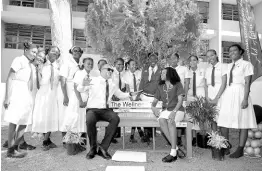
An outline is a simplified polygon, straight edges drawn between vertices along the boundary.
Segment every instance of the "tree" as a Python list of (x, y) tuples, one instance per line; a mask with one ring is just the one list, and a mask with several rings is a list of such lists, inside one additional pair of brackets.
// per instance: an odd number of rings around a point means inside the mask
[(70, 60), (69, 55), (69, 50), (72, 46), (72, 39), (73, 41), (72, 32), (72, 15), (71, 0), (49, 0), (50, 14), (51, 31), (52, 39), (52, 45), (57, 46), (59, 47), (61, 54), (60, 58), (64, 61), (66, 60)]
[(148, 52), (158, 52), (161, 58), (165, 57), (169, 54), (180, 51), (189, 50), (193, 53), (197, 53), (200, 46), (200, 36), (202, 31), (201, 22), (201, 17), (198, 11), (197, 5), (194, 0), (151, 0), (150, 3), (144, 0), (127, 0), (94, 0), (94, 3), (90, 5), (87, 13), (85, 17), (86, 20), (85, 33), (90, 45), (103, 54), (108, 57), (111, 61), (118, 57), (122, 57), (127, 55), (142, 63), (144, 62)]

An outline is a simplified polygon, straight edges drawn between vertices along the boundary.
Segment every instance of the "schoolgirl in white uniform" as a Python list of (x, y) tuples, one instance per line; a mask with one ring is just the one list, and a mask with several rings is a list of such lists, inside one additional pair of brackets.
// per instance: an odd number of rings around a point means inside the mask
[[(23, 135), (24, 130), (30, 122), (29, 118), (32, 112), (33, 108), (33, 100), (32, 96), (33, 84), (33, 71), (32, 66), (33, 68), (32, 62), (36, 56), (37, 50), (37, 46), (27, 41), (24, 45), (24, 55), (15, 58), (12, 63), (8, 76), (6, 84), (6, 93), (4, 102), (4, 106), (6, 110), (4, 121), (9, 122), (8, 139), (8, 144), (7, 157), (18, 158), (24, 157), (25, 153), (18, 152), (18, 145)], [(16, 130), (17, 125), (19, 125), (17, 131)]]
[[(222, 83), (227, 81), (226, 80), (227, 76), (226, 78), (227, 65), (219, 62), (217, 54), (215, 50), (213, 49), (211, 49), (207, 51), (206, 55), (208, 59), (210, 64), (206, 70), (205, 79), (206, 77), (207, 94), (207, 98), (209, 101), (218, 98), (217, 94), (221, 94), (221, 93), (225, 87), (222, 87), (222, 85), (226, 85)], [(212, 128), (215, 132), (217, 130), (217, 126), (216, 123), (212, 123)], [(220, 103), (217, 104), (217, 108), (219, 111), (220, 107)], [(217, 119), (214, 121), (217, 122)]]
[(59, 79), (59, 66), (57, 60), (60, 55), (60, 51), (58, 47), (52, 46), (49, 50), (47, 55), (47, 59), (42, 69), (39, 73), (40, 88), (36, 94), (34, 111), (33, 112), (33, 117), (32, 132), (44, 133), (43, 150), (45, 151), (51, 148), (56, 148), (57, 146), (50, 140), (50, 136), (51, 132), (58, 131), (58, 103), (57, 94)]
[[(203, 69), (198, 68), (198, 57), (193, 55), (192, 55), (188, 58), (189, 62), (190, 68), (186, 74), (185, 79), (185, 95), (186, 95), (185, 99), (187, 102), (188, 103), (195, 100), (196, 96), (201, 97), (206, 97), (207, 91), (206, 87), (205, 70)], [(193, 131), (193, 138), (192, 142), (193, 146), (196, 146), (196, 140), (195, 135), (196, 137), (196, 133), (197, 132)], [(197, 125), (193, 125), (193, 130), (200, 130), (199, 126)]]
[[(224, 137), (229, 138), (228, 133), (229, 128), (240, 129), (240, 138), (239, 145), (235, 152), (228, 157), (233, 158), (238, 158), (243, 156), (243, 150), (247, 139), (248, 133), (248, 129), (257, 128), (257, 124), (253, 107), (251, 100), (249, 96), (251, 80), (253, 73), (253, 65), (249, 62), (242, 59), (242, 55), (244, 54), (244, 50), (239, 44), (234, 44), (229, 47), (229, 55), (233, 62), (228, 66), (227, 75), (227, 87), (224, 92), (223, 97), (221, 104), (218, 121), (217, 122), (218, 126), (221, 127), (221, 132)], [(222, 95), (220, 94), (217, 96), (219, 97)]]
[[(74, 88), (74, 84), (73, 79), (76, 72), (80, 69), (79, 64), (80, 57), (82, 56), (83, 52), (81, 48), (79, 47), (73, 46), (69, 51), (70, 54), (72, 54), (72, 57), (69, 57), (69, 60), (64, 62), (61, 66), (60, 71), (60, 77), (61, 85), (63, 96), (60, 102), (59, 103), (59, 130), (60, 132), (61, 130), (63, 138), (66, 133), (67, 129), (65, 126), (67, 122), (65, 119), (70, 117), (65, 116), (65, 112), (68, 105), (70, 103), (71, 95), (75, 96)], [(71, 112), (67, 112), (68, 115)], [(65, 148), (65, 143), (64, 146)]]
[[(125, 73), (123, 77), (123, 80), (126, 86), (127, 92), (136, 92), (138, 90), (141, 79), (141, 71), (137, 69), (136, 61), (135, 61), (132, 59), (131, 59), (127, 62), (127, 66), (128, 70)], [(132, 127), (131, 129), (130, 142), (135, 143), (138, 141), (136, 140), (135, 140), (134, 136), (136, 128), (137, 127)], [(142, 127), (138, 127), (137, 126), (138, 132), (141, 138), (143, 138), (144, 134), (141, 128)], [(133, 96), (131, 100), (135, 100), (137, 98)]]
[(75, 95), (73, 96), (74, 95), (71, 96), (69, 104), (66, 110), (66, 116), (65, 120), (67, 121), (65, 127), (68, 127), (71, 131), (75, 132), (86, 133), (86, 107), (88, 99), (88, 93), (81, 93), (77, 90), (77, 86), (85, 79), (91, 79), (90, 77), (90, 73), (93, 68), (93, 59), (88, 57), (83, 59), (82, 60), (82, 69), (77, 71), (75, 75), (73, 80), (74, 84), (74, 91)]

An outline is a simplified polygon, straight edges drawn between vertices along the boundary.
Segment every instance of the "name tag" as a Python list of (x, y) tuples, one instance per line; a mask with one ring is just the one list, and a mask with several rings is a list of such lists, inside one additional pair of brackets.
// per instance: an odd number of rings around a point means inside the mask
[[(109, 107), (112, 108), (151, 108), (151, 102), (135, 101), (110, 101), (109, 103)], [(157, 106), (155, 107), (160, 108), (162, 107), (162, 102), (158, 102)]]

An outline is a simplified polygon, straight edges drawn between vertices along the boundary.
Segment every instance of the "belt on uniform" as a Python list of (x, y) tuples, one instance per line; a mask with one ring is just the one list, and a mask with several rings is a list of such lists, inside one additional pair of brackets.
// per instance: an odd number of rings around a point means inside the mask
[(141, 93), (144, 95), (149, 97), (153, 97), (155, 96), (144, 92)]

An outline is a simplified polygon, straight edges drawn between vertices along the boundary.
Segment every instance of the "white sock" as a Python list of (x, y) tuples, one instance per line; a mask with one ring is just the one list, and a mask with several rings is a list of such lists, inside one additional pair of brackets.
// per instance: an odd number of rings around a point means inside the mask
[(176, 148), (177, 151), (179, 149), (177, 145)]
[(176, 149), (171, 149), (170, 155), (174, 157), (178, 154), (177, 153)]

